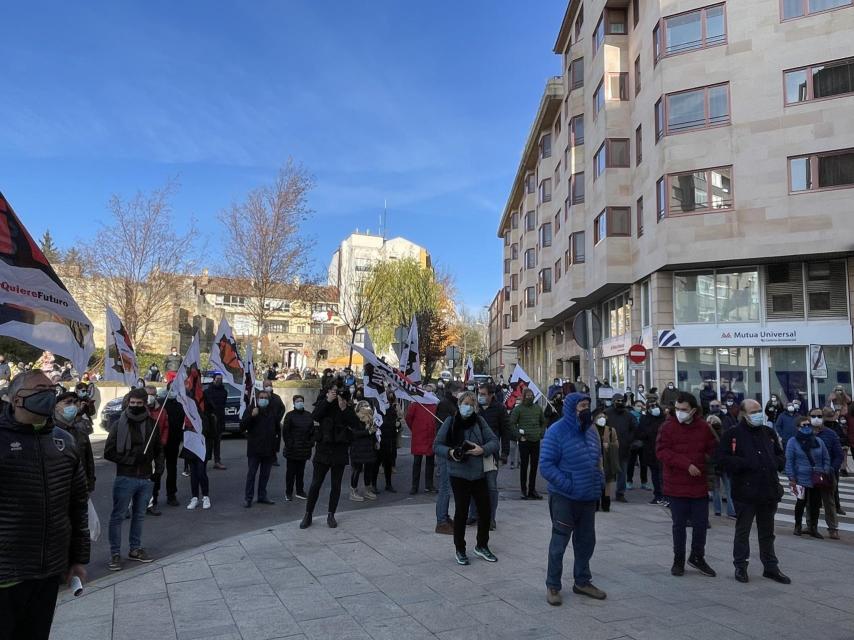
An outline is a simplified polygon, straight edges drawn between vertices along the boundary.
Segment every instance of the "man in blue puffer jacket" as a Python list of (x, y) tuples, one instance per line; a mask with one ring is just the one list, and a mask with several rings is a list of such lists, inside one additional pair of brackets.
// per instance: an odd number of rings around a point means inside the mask
[(580, 393), (572, 393), (564, 400), (563, 417), (549, 428), (541, 444), (540, 459), (540, 473), (548, 481), (549, 503), (552, 525), (552, 533), (549, 549), (547, 577), (547, 602), (555, 607), (563, 603), (560, 592), (564, 553), (571, 537), (573, 542), (574, 564), (574, 579), (573, 592), (600, 600), (605, 599), (606, 594), (592, 584), (589, 563), (595, 547), (595, 518), (596, 502), (601, 496), (605, 481), (601, 458), (601, 444), (597, 430), (591, 427), (590, 397)]

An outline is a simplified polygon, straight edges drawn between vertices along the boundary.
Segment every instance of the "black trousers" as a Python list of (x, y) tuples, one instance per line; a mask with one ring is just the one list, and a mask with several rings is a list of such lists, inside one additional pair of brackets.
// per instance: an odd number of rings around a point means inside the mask
[(207, 472), (207, 462), (203, 460), (193, 453), (188, 451), (186, 455), (190, 465), (191, 477), (190, 475), (192, 497), (198, 497), (201, 490), (201, 497), (209, 496), (209, 482)]
[(16, 585), (0, 589), (0, 640), (48, 640), (54, 615), (60, 580), (58, 575), (38, 580), (26, 580)]
[[(164, 449), (166, 482), (166, 489), (167, 497), (170, 498), (177, 496), (177, 471), (179, 448), (179, 443), (168, 443)], [(156, 504), (160, 493), (161, 481), (161, 476), (156, 476), (154, 480), (154, 484), (152, 496)]]
[(331, 470), (331, 482), (328, 513), (336, 513), (341, 491), (341, 484), (344, 473), (345, 465), (339, 465), (331, 466), (316, 462), (313, 462), (313, 471), (312, 482), (309, 491), (306, 512), (312, 515), (318, 499), (320, 490), (327, 474)]
[(296, 460), (288, 458), (286, 461), (286, 495), (292, 496), (296, 485), (296, 492), (305, 495), (304, 486), (304, 473), (306, 464), (306, 460)]
[(648, 466), (643, 463), (643, 458), (642, 449), (630, 451), (627, 469), (627, 482), (633, 482), (634, 472), (636, 464), (640, 464), (640, 477), (641, 483), (646, 484), (648, 479)]
[(213, 437), (212, 436), (213, 452), (213, 457), (214, 463), (219, 464), (221, 463), (221, 441), (225, 427), (224, 421), (221, 422), (219, 418), (217, 418)]
[[(807, 508), (809, 514), (818, 513), (821, 507), (821, 499), (820, 490), (810, 487), (805, 487), (805, 493), (804, 498), (796, 500), (795, 509), (795, 522), (797, 526), (802, 526), (804, 512)], [(810, 515), (808, 515), (808, 526), (811, 526), (812, 520)], [(817, 526), (818, 515), (817, 514), (815, 520)]]
[(473, 498), (478, 515), (477, 528), (477, 547), (488, 547), (489, 531), (491, 519), (491, 505), (487, 481), (485, 477), (473, 481), (451, 476), (450, 481), (455, 503), (454, 524), (454, 543), (457, 551), (465, 552), (466, 548), (465, 532), (470, 503)]
[(364, 472), (364, 485), (369, 486), (373, 483), (375, 463), (355, 463), (350, 465), (352, 469), (350, 486), (354, 489), (358, 487), (359, 476)]
[(737, 516), (733, 552), (734, 564), (736, 568), (747, 568), (750, 552), (749, 539), (754, 518), (756, 520), (758, 540), (760, 551), (760, 559), (765, 570), (773, 571), (777, 569), (779, 564), (774, 550), (775, 532), (775, 516), (777, 509), (776, 503), (766, 504), (752, 504), (741, 502), (734, 502)]
[(373, 486), (376, 487), (380, 469), (382, 467), (384, 474), (386, 489), (391, 485), (392, 470), (394, 466), (395, 455), (393, 450), (384, 450), (381, 448), (377, 453), (377, 462), (373, 467)]
[(522, 493), (525, 494), (529, 491), (535, 491), (540, 451), (540, 442), (520, 441), (518, 444), (519, 448), (520, 464), (520, 484)]
[(425, 483), (425, 489), (432, 490), (434, 482), (434, 474), (435, 456), (413, 455), (412, 480), (412, 488), (418, 490), (420, 483), (420, 479), (422, 462), (422, 458), (426, 458)]
[(245, 500), (252, 501), (255, 494), (255, 486), (256, 476), (258, 476), (257, 496), (259, 500), (267, 500), (267, 485), (271, 471), (272, 465), (275, 459), (274, 456), (268, 456), (262, 457), (250, 456), (248, 459), (248, 469), (245, 490)]

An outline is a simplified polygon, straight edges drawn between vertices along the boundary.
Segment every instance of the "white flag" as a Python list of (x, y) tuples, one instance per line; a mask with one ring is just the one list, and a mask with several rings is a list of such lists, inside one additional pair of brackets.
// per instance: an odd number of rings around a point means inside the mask
[(69, 359), (80, 374), (86, 371), (94, 347), (92, 323), (78, 305), (4, 197), (0, 193), (0, 335), (18, 339), (35, 347)]
[(530, 388), (534, 394), (534, 400), (536, 403), (543, 394), (519, 364), (517, 364), (508, 382), (511, 387), (515, 387), (518, 382), (524, 383), (525, 387)]
[(471, 356), (468, 357), (464, 374), (464, 382), (468, 382), (474, 380), (474, 367), (473, 362)]
[(438, 404), (439, 400), (435, 395), (407, 379), (400, 370), (394, 368), (379, 359), (374, 353), (354, 344), (352, 348), (363, 356), (366, 370), (371, 366), (371, 378), (377, 377), (386, 386), (391, 386), (398, 399), (417, 402), (421, 404)]
[(132, 387), (138, 380), (138, 366), (135, 351), (130, 338), (123, 324), (111, 307), (107, 306), (106, 311), (106, 340), (104, 374), (104, 379), (117, 381)]
[(197, 332), (172, 383), (172, 387), (176, 392), (176, 398), (181, 405), (190, 423), (189, 429), (185, 423), (184, 438), (184, 448), (190, 450), (202, 460), (206, 458), (206, 447), (203, 432), (203, 424), (201, 415), (204, 411), (204, 398), (200, 364), (200, 357), (199, 336)]
[(210, 359), (211, 368), (218, 372), (222, 373), (224, 381), (238, 388), (242, 386), (244, 379), (244, 369), (232, 329), (224, 317), (220, 322), (218, 329), (211, 346)]
[(243, 390), (239, 412), (239, 417), (242, 418), (247, 408), (251, 406), (254, 401), (256, 380), (255, 376), (253, 350), (251, 345), (247, 345), (246, 350), (246, 355), (244, 363), (244, 375), (243, 384), (239, 385)]
[(417, 321), (414, 316), (407, 339), (404, 343), (402, 348), (400, 360), (400, 371), (412, 382), (417, 383), (421, 381), (421, 371)]

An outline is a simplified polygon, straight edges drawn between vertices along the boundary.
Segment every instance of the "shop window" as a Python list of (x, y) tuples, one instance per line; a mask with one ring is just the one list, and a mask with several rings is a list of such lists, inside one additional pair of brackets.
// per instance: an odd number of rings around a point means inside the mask
[(716, 275), (717, 321), (721, 323), (738, 322), (759, 322), (759, 293), (758, 270), (743, 271), (718, 271)]
[(707, 380), (717, 380), (717, 374), (715, 348), (680, 348), (675, 350), (676, 366), (676, 385), (679, 390), (689, 392), (699, 398), (699, 392)]
[(714, 271), (678, 273), (674, 274), (674, 315), (676, 324), (689, 323), (715, 323), (715, 304)]
[(807, 349), (803, 347), (771, 347), (769, 351), (769, 389), (772, 394), (777, 394), (780, 399), (785, 402), (792, 401), (797, 398), (801, 398), (803, 403), (807, 404), (809, 382), (807, 375)]
[(826, 406), (829, 396), (837, 385), (842, 385), (848, 395), (852, 393), (851, 379), (850, 348), (846, 346), (824, 346), (823, 349), (828, 369), (828, 377), (823, 379), (816, 379), (818, 394), (818, 398), (813, 398), (812, 406)]

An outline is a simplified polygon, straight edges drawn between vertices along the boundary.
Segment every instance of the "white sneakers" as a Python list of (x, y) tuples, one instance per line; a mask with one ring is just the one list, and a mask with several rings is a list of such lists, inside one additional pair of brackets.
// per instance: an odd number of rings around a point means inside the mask
[(209, 497), (208, 496), (204, 496), (202, 502), (202, 508), (206, 510), (211, 508), (211, 502)]
[(187, 507), (188, 510), (193, 510), (197, 508), (199, 503), (199, 502), (198, 498), (194, 496), (191, 500)]
[(362, 502), (366, 499), (365, 498), (359, 494), (355, 488), (351, 488), (350, 493), (349, 499), (352, 501), (357, 502)]
[(377, 499), (377, 495), (370, 489), (369, 488), (365, 488), (364, 493), (364, 498), (368, 499), (369, 500), (375, 500)]

